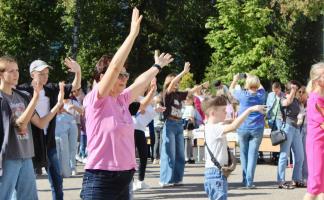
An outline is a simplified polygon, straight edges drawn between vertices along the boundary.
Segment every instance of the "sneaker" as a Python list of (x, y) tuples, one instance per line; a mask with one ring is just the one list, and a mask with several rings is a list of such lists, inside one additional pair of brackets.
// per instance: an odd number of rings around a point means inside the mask
[(81, 162), (84, 164), (88, 163), (87, 162), (87, 158), (83, 158)]
[(77, 161), (81, 163), (82, 162), (82, 158), (78, 155), (76, 155), (75, 158)]
[(148, 189), (151, 187), (143, 181), (136, 181), (138, 182), (134, 182), (133, 185), (133, 191), (136, 191), (144, 189)]
[(251, 186), (246, 186), (246, 189), (256, 189), (256, 186), (254, 185), (249, 185)]
[(183, 182), (181, 181), (176, 183), (172, 184), (175, 186), (182, 186), (183, 184)]
[(77, 171), (76, 170), (72, 170), (72, 176), (74, 176), (78, 175)]
[(160, 160), (158, 159), (154, 159), (152, 164), (155, 165), (159, 165), (160, 164)]
[(174, 186), (174, 184), (168, 183), (163, 183), (159, 182), (160, 187), (165, 188)]
[(188, 162), (190, 164), (195, 164), (195, 160), (193, 159), (189, 159)]

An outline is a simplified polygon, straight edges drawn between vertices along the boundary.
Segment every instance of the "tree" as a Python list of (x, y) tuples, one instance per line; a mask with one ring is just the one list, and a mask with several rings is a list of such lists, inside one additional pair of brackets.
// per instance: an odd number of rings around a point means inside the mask
[(181, 80), (179, 84), (179, 88), (180, 90), (184, 90), (188, 88), (192, 88), (196, 83), (193, 78), (193, 73), (188, 73), (184, 75)]
[(64, 71), (61, 62), (65, 56), (66, 50), (64, 46), (69, 39), (66, 37), (65, 32), (66, 24), (61, 20), (64, 15), (64, 7), (62, 7), (61, 3), (56, 1), (46, 1), (40, 0), (26, 1), (14, 0), (8, 1), (4, 0), (0, 0), (0, 51), (1, 55), (10, 55), (17, 58), (20, 69), (20, 82), (29, 81), (29, 64), (34, 60), (39, 58), (47, 62), (54, 67), (54, 72), (52, 78), (60, 80), (65, 77)]
[(273, 22), (275, 15), (274, 11), (269, 8), (266, 1), (258, 0), (249, 0), (245, 1), (233, 0), (220, 0), (216, 2), (215, 8), (218, 12), (218, 16), (209, 18), (205, 27), (210, 30), (206, 38), (207, 43), (214, 49), (211, 58), (211, 62), (205, 75), (207, 80), (221, 79), (224, 83), (230, 81), (234, 74), (242, 72), (251, 72), (263, 78), (268, 79), (278, 78), (282, 80), (289, 78), (289, 65), (291, 64), (289, 60), (291, 52), (288, 47), (286, 38), (277, 33), (284, 29), (276, 30), (276, 27), (284, 26), (282, 22), (280, 26), (276, 26)]

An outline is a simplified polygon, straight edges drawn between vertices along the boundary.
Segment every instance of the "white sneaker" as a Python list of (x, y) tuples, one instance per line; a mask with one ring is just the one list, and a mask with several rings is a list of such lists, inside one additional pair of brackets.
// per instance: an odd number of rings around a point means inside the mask
[(138, 182), (134, 182), (133, 185), (133, 191), (139, 191), (137, 190), (147, 189), (151, 187), (143, 181), (136, 181)]
[(154, 159), (153, 163), (151, 164), (155, 165), (159, 165), (160, 164), (160, 160), (158, 159)]
[(169, 187), (175, 186), (173, 185), (175, 184), (167, 183), (163, 183), (159, 182), (160, 187), (164, 188)]
[(87, 158), (83, 158), (81, 162), (84, 164), (88, 163), (87, 162)]
[(78, 162), (82, 162), (82, 158), (78, 155), (76, 155), (75, 158)]
[(76, 170), (72, 170), (72, 176), (74, 176), (78, 175), (77, 171)]

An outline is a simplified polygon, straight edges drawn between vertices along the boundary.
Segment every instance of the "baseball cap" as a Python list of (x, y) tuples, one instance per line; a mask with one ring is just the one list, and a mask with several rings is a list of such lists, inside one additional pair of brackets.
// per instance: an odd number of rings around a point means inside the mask
[(30, 66), (29, 70), (31, 74), (34, 71), (41, 71), (46, 68), (54, 69), (52, 68), (54, 67), (52, 67), (45, 62), (41, 60), (34, 60), (30, 65)]

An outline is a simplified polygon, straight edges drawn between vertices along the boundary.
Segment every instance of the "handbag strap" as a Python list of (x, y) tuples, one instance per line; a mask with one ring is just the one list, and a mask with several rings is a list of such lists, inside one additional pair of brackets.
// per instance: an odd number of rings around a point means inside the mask
[(207, 142), (205, 142), (205, 147), (206, 145), (209, 154), (211, 158), (211, 160), (218, 169), (221, 170), (222, 168), (220, 164), (214, 156), (207, 144)]
[[(211, 158), (211, 160), (218, 169), (221, 170), (222, 168), (222, 167), (213, 154), (207, 144), (206, 139), (205, 132), (204, 130), (205, 144), (206, 148), (207, 146), (207, 150)], [(230, 159), (230, 153), (228, 148), (227, 146), (228, 156), (229, 156), (228, 159)]]

